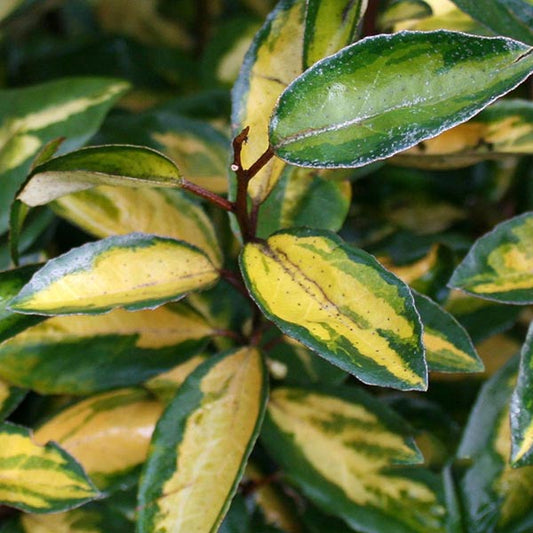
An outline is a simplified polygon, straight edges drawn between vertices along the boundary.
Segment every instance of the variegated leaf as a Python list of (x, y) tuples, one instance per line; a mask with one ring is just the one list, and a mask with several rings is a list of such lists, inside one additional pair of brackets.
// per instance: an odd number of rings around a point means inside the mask
[(353, 529), (367, 531), (390, 531), (406, 533), (444, 532), (444, 510), (438, 480), (424, 469), (404, 466), (420, 462), (421, 456), (410, 437), (405, 423), (381, 402), (357, 389), (338, 387), (332, 389), (279, 388), (272, 392), (262, 434), (262, 440), (268, 451), (288, 475), (309, 498), (329, 513), (343, 518)]
[(259, 431), (266, 401), (266, 375), (261, 354), (254, 348), (244, 347), (209, 359), (195, 370), (180, 388), (175, 398), (166, 409), (157, 425), (141, 480), (139, 494), (138, 529), (140, 533), (163, 530), (175, 532), (216, 531), (228, 507), (243, 472), (246, 461)]
[(368, 0), (308, 0), (306, 12), (303, 59), (303, 71), (319, 60), (336, 52), (340, 49), (354, 41), (358, 27), (366, 10)]
[(179, 188), (181, 184), (181, 177), (177, 166), (164, 155), (150, 148), (126, 145), (110, 145), (89, 147), (51, 159), (34, 168), (28, 179), (17, 195), (17, 199), (30, 206), (44, 205), (59, 197), (101, 185), (110, 185), (136, 187), (160, 187)]
[(121, 484), (145, 461), (151, 436), (156, 423), (163, 409), (162, 405), (141, 389), (121, 389), (89, 397), (68, 407), (48, 420), (36, 430), (34, 438), (37, 443), (42, 444), (52, 440), (57, 443), (80, 463), (100, 490), (108, 490)]
[(0, 198), (0, 233), (7, 229), (9, 206), (17, 190), (29, 172), (32, 159), (47, 142), (60, 136), (67, 137), (60, 150), (67, 151), (80, 147), (95, 133), (108, 110), (113, 104), (128, 88), (128, 83), (119, 80), (100, 78), (66, 78), (26, 88), (1, 90), (0, 95), (2, 106), (0, 113), (0, 124), (2, 131), (0, 138), (0, 176), (3, 186), (3, 193)]
[(399, 165), (427, 169), (448, 169), (465, 167), (489, 159), (529, 154), (533, 153), (533, 103), (521, 100), (503, 100), (490, 106), (475, 117), (467, 122), (442, 133), (436, 137), (424, 141), (410, 149), (395, 156), (391, 163)]
[(0, 421), (2, 421), (16, 408), (26, 395), (26, 390), (12, 385), (4, 381), (0, 381)]
[(426, 351), (426, 356), (429, 370), (441, 372), (483, 372), (484, 366), (476, 351), (468, 334), (453, 316), (429, 298), (413, 291), (414, 301), (424, 326), (423, 341)]
[(529, 328), (526, 340), (522, 348), (517, 384), (512, 397), (511, 408), (512, 450), (511, 462), (515, 466), (533, 465), (533, 322)]
[(298, 78), (284, 91), (271, 118), (269, 139), (276, 155), (292, 164), (322, 168), (356, 167), (391, 156), (466, 120), (526, 79), (533, 69), (533, 55), (529, 46), (504, 38), (484, 38), (448, 31), (407, 32), (369, 37), (317, 63)]
[(34, 275), (30, 281), (10, 303), (11, 309), (18, 312), (51, 315), (81, 313), (91, 314), (104, 312), (116, 307), (123, 307), (130, 310), (152, 308), (169, 301), (177, 300), (193, 290), (203, 289), (217, 281), (219, 275), (217, 269), (201, 250), (182, 241), (143, 234), (132, 234), (114, 237), (86, 244), (50, 261)]
[(0, 503), (35, 513), (56, 512), (72, 508), (97, 498), (99, 494), (78, 463), (69, 455), (53, 442), (43, 447), (34, 442), (28, 429), (9, 423), (2, 423), (0, 427)]
[(491, 531), (510, 533), (521, 531), (526, 532), (529, 528), (521, 528), (522, 521), (530, 524), (533, 501), (533, 467), (529, 466), (514, 469), (509, 463), (511, 452), (511, 430), (509, 422), (509, 404), (512, 391), (515, 384), (518, 359), (514, 358), (507, 364), (484, 385), (472, 410), (458, 452), (458, 459), (467, 460), (470, 465), (460, 483), (460, 493), (465, 514), (464, 525), (470, 533), (484, 533)]
[(176, 191), (157, 189), (140, 189), (106, 186), (102, 186), (65, 196), (54, 201), (52, 207), (56, 213), (90, 233), (100, 238), (129, 233), (137, 231), (182, 240), (203, 250), (217, 267), (221, 266), (222, 256), (212, 224), (201, 207), (189, 198), (181, 191)]
[[(232, 128), (235, 135), (246, 127), (250, 128), (247, 142), (242, 148), (242, 163), (245, 168), (250, 167), (269, 146), (268, 133), (268, 120), (279, 96), (292, 80), (302, 72), (303, 45), (304, 38), (306, 0), (282, 0), (272, 12), (263, 26), (256, 35), (245, 57), (242, 69), (233, 89)], [(250, 181), (248, 192), (254, 202), (259, 205), (268, 195), (279, 179), (285, 165), (281, 160), (273, 159)]]
[(179, 362), (183, 363), (203, 348), (214, 332), (203, 317), (180, 303), (166, 305), (153, 310), (145, 310), (132, 312), (116, 309), (105, 315), (87, 316), (78, 315), (54, 317), (23, 332), (0, 345), (0, 375), (11, 383), (26, 387), (44, 394), (66, 394), (77, 395), (88, 394), (116, 387), (138, 385), (151, 377), (174, 367)]
[(529, 212), (510, 219), (498, 225), (491, 231), (476, 241), (464, 259), (456, 269), (448, 285), (457, 288), (480, 297), (505, 303), (524, 304), (533, 304), (533, 212)]
[(379, 17), (378, 21), (380, 26), (387, 29), (391, 28), (399, 22), (419, 19), (432, 15), (432, 10), (429, 4), (422, 0), (390, 0), (386, 5)]
[(334, 364), (351, 373), (366, 383), (409, 390), (426, 388), (427, 371), (421, 337), (421, 325), (408, 287), (365, 252), (348, 246), (334, 234), (312, 230), (293, 230), (275, 234), (266, 241), (247, 243), (241, 256), (241, 267), (249, 292), (265, 315), (280, 327), (283, 332), (303, 343)]

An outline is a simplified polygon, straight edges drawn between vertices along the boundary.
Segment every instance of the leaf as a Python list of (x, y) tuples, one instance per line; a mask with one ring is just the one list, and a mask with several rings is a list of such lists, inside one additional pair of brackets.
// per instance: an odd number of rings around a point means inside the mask
[(533, 153), (533, 103), (517, 99), (500, 101), (488, 107), (476, 116), (468, 121), (440, 134), (436, 137), (424, 141), (406, 151), (396, 155), (391, 161), (392, 164), (427, 169), (451, 169), (465, 167), (487, 159), (493, 159)]
[(138, 385), (155, 375), (172, 368), (178, 363), (183, 363), (203, 348), (214, 331), (201, 316), (182, 304), (170, 304), (156, 309), (132, 312), (116, 309), (105, 315), (73, 316), (54, 317), (25, 331), (0, 345), (0, 375), (11, 383), (30, 388), (43, 394), (61, 394), (82, 395), (117, 387)]
[(529, 44), (533, 44), (533, 5), (530, 0), (454, 0), (452, 1), (464, 11), (496, 33), (511, 37)]
[(503, 38), (483, 38), (448, 31), (424, 32), (407, 32), (369, 37), (317, 63), (293, 82), (280, 97), (270, 123), (270, 142), (276, 155), (292, 164), (322, 168), (357, 167), (393, 155), (458, 124), (467, 120), (497, 98), (515, 87), (529, 75), (533, 68), (533, 56), (526, 45)]
[(99, 494), (80, 466), (64, 451), (54, 443), (50, 443), (43, 447), (37, 445), (32, 439), (28, 429), (9, 423), (3, 423), (0, 427), (0, 502), (25, 511), (37, 513), (56, 512), (73, 508), (96, 498)]
[(366, 252), (347, 246), (334, 234), (312, 230), (292, 230), (275, 234), (265, 242), (252, 242), (245, 245), (241, 258), (241, 267), (248, 290), (264, 314), (277, 325), (283, 332), (301, 342), (335, 365), (356, 376), (365, 383), (408, 390), (425, 390), (427, 374), (421, 337), (421, 325), (408, 288)]
[(245, 464), (261, 425), (266, 401), (266, 374), (261, 355), (255, 348), (244, 347), (209, 359), (195, 370), (180, 388), (175, 398), (164, 412), (153, 435), (149, 456), (144, 468), (139, 491), (138, 532), (166, 530), (175, 532), (216, 531), (228, 507), (244, 469)]
[(533, 211), (515, 217), (499, 224), (490, 232), (486, 234), (476, 241), (466, 256), (456, 269), (448, 285), (486, 299), (507, 303), (518, 304), (533, 304), (533, 278), (531, 274), (533, 267)]
[[(279, 96), (292, 80), (302, 72), (304, 29), (304, 21), (306, 5), (305, 0), (281, 0), (256, 35), (245, 57), (239, 77), (234, 85), (232, 93), (232, 131), (235, 136), (248, 125), (250, 129), (247, 143), (242, 146), (242, 161), (244, 168), (249, 168), (269, 146), (268, 133), (268, 120)], [(285, 165), (281, 160), (273, 159), (255, 175), (249, 184), (248, 192), (255, 204), (260, 204), (268, 195), (279, 179)]]
[(512, 468), (509, 462), (511, 447), (511, 430), (509, 422), (509, 401), (516, 381), (517, 357), (513, 359), (483, 385), (470, 416), (458, 452), (458, 458), (468, 460), (471, 465), (463, 477), (459, 485), (463, 508), (465, 512), (465, 526), (470, 533), (482, 533), (495, 530), (510, 533), (517, 531), (527, 531), (520, 527), (520, 522), (530, 516), (533, 503), (533, 467)]
[(376, 399), (358, 389), (338, 386), (332, 389), (279, 388), (272, 392), (262, 434), (262, 441), (270, 454), (281, 466), (291, 481), (299, 486), (306, 496), (329, 513), (342, 518), (354, 529), (366, 531), (423, 532), (443, 532), (444, 509), (437, 480), (427, 470), (404, 466), (420, 462), (421, 456), (411, 438), (406, 435), (409, 430), (401, 419)]
[(24, 389), (17, 387), (3, 381), (0, 381), (0, 420), (3, 421), (20, 403), (24, 398), (27, 391)]
[(526, 339), (521, 351), (519, 370), (517, 384), (512, 396), (511, 405), (511, 417), (512, 447), (511, 462), (513, 466), (533, 465), (533, 323), (530, 323), (529, 330)]
[(423, 340), (426, 351), (426, 357), (429, 370), (441, 372), (483, 372), (484, 366), (476, 351), (468, 334), (454, 317), (429, 298), (413, 291), (414, 301), (424, 326)]
[(432, 14), (431, 6), (422, 0), (390, 0), (385, 8), (379, 17), (379, 25), (385, 28), (391, 28), (397, 23), (412, 19), (417, 19), (424, 18)]
[(368, 0), (308, 0), (306, 14), (304, 40), (304, 52), (303, 71), (319, 60), (336, 52), (348, 44), (354, 41), (358, 27), (367, 8)]
[(65, 152), (80, 147), (95, 133), (108, 110), (129, 87), (128, 83), (114, 78), (66, 78), (24, 88), (0, 90), (0, 99), (2, 105), (0, 111), (0, 126), (2, 130), (2, 137), (0, 141), (0, 179), (4, 187), (0, 199), (0, 232), (7, 231), (9, 206), (16, 192), (29, 172), (32, 159), (46, 143), (60, 136), (67, 137), (60, 149)]
[(87, 398), (68, 407), (52, 417), (35, 431), (34, 439), (37, 443), (42, 444), (52, 440), (57, 443), (80, 463), (100, 490), (110, 490), (114, 487), (119, 487), (146, 459), (151, 435), (162, 410), (161, 404), (153, 400), (149, 393), (140, 389), (120, 389)]
[(92, 189), (61, 197), (54, 201), (51, 206), (57, 214), (90, 233), (100, 238), (130, 233), (135, 231), (169, 237), (187, 242), (203, 250), (217, 267), (221, 266), (222, 256), (213, 225), (201, 207), (185, 195), (183, 191), (155, 189), (138, 189), (108, 186), (100, 186)]
[(182, 241), (137, 233), (123, 236), (111, 237), (76, 248), (50, 261), (34, 275), (31, 280), (10, 303), (11, 309), (18, 312), (48, 315), (67, 314), (84, 312), (89, 314), (105, 312), (115, 307), (122, 307), (132, 310), (154, 307), (166, 302), (179, 299), (192, 290), (201, 289), (213, 284), (218, 278), (218, 271), (202, 251)]
[(351, 197), (351, 187), (350, 182), (346, 181), (337, 182), (323, 179), (316, 170), (305, 169), (287, 166), (275, 187), (269, 196), (261, 206), (258, 218), (257, 236), (266, 238), (277, 230), (302, 226), (333, 231), (339, 231), (348, 214)]

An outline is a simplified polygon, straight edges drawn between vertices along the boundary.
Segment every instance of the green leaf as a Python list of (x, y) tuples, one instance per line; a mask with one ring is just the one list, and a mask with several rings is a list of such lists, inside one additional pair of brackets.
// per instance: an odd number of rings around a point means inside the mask
[(270, 122), (270, 142), (277, 156), (292, 164), (315, 167), (357, 167), (392, 155), (467, 120), (500, 96), (511, 90), (527, 77), (533, 69), (533, 57), (528, 46), (503, 38), (484, 38), (446, 31), (430, 32), (407, 32), (369, 37), (317, 63), (293, 82), (281, 96)]
[(465, 167), (487, 159), (498, 159), (521, 155), (527, 155), (533, 153), (533, 102), (515, 99), (496, 102), (468, 121), (440, 134), (436, 137), (424, 141), (404, 152), (397, 155), (390, 162), (397, 165), (427, 169), (449, 169)]
[(518, 359), (514, 358), (484, 384), (470, 415), (458, 452), (458, 458), (467, 460), (472, 464), (460, 481), (460, 493), (465, 514), (465, 528), (472, 533), (484, 533), (495, 530), (510, 533), (524, 530), (519, 525), (522, 520), (530, 515), (533, 502), (533, 467), (512, 468), (509, 462), (511, 451), (511, 430), (509, 422), (509, 402), (515, 384)]
[(170, 237), (186, 242), (197, 247), (206, 253), (216, 267), (222, 266), (222, 255), (213, 225), (202, 208), (182, 191), (157, 189), (139, 189), (109, 186), (100, 186), (92, 189), (61, 197), (54, 201), (51, 206), (56, 213), (91, 234), (101, 238), (135, 232), (140, 232)]
[(454, 3), (471, 16), (498, 34), (504, 35), (524, 42), (529, 44), (533, 44), (533, 5), (530, 0), (453, 0)]
[(520, 362), (517, 384), (512, 397), (511, 404), (512, 455), (511, 456), (511, 462), (515, 466), (533, 465), (533, 323), (531, 323), (529, 329), (526, 340), (521, 351)]
[(482, 372), (484, 367), (467, 333), (454, 317), (429, 298), (413, 291), (415, 305), (421, 317), (424, 328), (423, 340), (426, 351), (426, 356), (429, 370), (441, 372)]
[(427, 374), (421, 337), (422, 328), (408, 287), (365, 252), (348, 246), (334, 234), (312, 230), (292, 230), (277, 233), (266, 241), (247, 243), (241, 256), (241, 267), (248, 290), (265, 315), (285, 333), (301, 342), (334, 364), (356, 376), (365, 383), (408, 390), (425, 390)]
[(46, 143), (60, 136), (67, 137), (61, 147), (61, 151), (67, 151), (80, 147), (95, 133), (108, 110), (129, 87), (128, 83), (114, 79), (81, 77), (61, 79), (26, 88), (0, 90), (0, 126), (2, 130), (0, 141), (0, 178), (3, 185), (0, 197), (0, 232), (7, 230), (9, 207), (18, 189), (30, 170), (32, 159)]
[(430, 5), (422, 0), (390, 0), (379, 17), (379, 25), (385, 28), (392, 28), (396, 23), (408, 20), (424, 18), (433, 14)]
[(43, 447), (34, 442), (28, 429), (9, 423), (2, 423), (0, 427), (0, 503), (35, 513), (56, 512), (76, 507), (96, 498), (99, 494), (78, 463), (57, 445), (52, 442)]
[(0, 344), (0, 376), (13, 384), (29, 388), (44, 394), (61, 394), (82, 395), (117, 387), (136, 385), (187, 360), (203, 348), (214, 331), (201, 316), (182, 304), (177, 303), (160, 307), (156, 309), (132, 312), (116, 309), (105, 315), (73, 316), (53, 317)]
[(90, 397), (71, 405), (49, 419), (35, 431), (34, 440), (41, 444), (53, 440), (78, 461), (100, 490), (109, 490), (125, 483), (129, 475), (146, 460), (151, 435), (162, 410), (162, 405), (153, 399), (149, 393), (140, 389), (121, 389)]
[(346, 181), (337, 182), (323, 179), (317, 170), (287, 166), (275, 188), (261, 206), (258, 218), (257, 237), (266, 237), (279, 230), (294, 227), (309, 227), (334, 231), (339, 231), (347, 216), (350, 207), (351, 193), (351, 187), (350, 182)]
[(81, 313), (91, 314), (105, 312), (116, 307), (123, 307), (130, 310), (152, 308), (169, 301), (178, 300), (192, 290), (203, 289), (218, 280), (218, 271), (203, 251), (182, 241), (138, 233), (128, 235), (113, 237), (86, 244), (50, 261), (34, 275), (31, 280), (10, 303), (10, 308), (17, 312), (50, 315)]
[(139, 491), (138, 532), (165, 530), (175, 532), (216, 531), (227, 509), (243, 472), (246, 461), (257, 436), (262, 421), (267, 392), (266, 375), (261, 354), (254, 348), (244, 347), (209, 359), (194, 371), (180, 388), (175, 398), (163, 413), (154, 433), (148, 459), (145, 465)]
[(490, 232), (486, 234), (476, 241), (464, 259), (456, 269), (449, 283), (450, 287), (457, 288), (480, 297), (505, 303), (520, 304), (533, 304), (533, 278), (531, 274), (533, 267), (533, 211), (515, 217), (499, 224)]
[(181, 177), (178, 169), (172, 161), (162, 154), (150, 148), (125, 145), (110, 145), (85, 148), (68, 154), (51, 159), (35, 168), (18, 194), (17, 199), (30, 206), (44, 205), (59, 197), (99, 185), (110, 185), (136, 187), (162, 187), (179, 188), (181, 184)]
[(303, 71), (319, 60), (336, 52), (348, 44), (354, 41), (358, 28), (367, 6), (369, 0), (308, 0), (306, 12), (303, 57)]
[(26, 390), (12, 385), (3, 381), (0, 381), (0, 420), (3, 421), (20, 403), (24, 398), (27, 392)]
[(437, 479), (424, 469), (404, 466), (420, 462), (421, 456), (411, 438), (407, 436), (409, 429), (403, 421), (378, 400), (355, 388), (338, 386), (331, 389), (278, 388), (272, 393), (262, 433), (262, 440), (267, 450), (281, 466), (288, 476), (310, 499), (329, 513), (341, 517), (354, 529), (368, 531), (421, 532), (443, 532), (444, 509)]

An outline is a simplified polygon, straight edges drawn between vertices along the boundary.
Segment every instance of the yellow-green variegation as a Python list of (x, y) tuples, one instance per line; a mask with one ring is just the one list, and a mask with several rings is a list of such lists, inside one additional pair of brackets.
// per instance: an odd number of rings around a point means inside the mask
[(514, 466), (533, 465), (533, 323), (530, 325), (527, 337), (521, 351), (518, 377), (517, 384), (512, 397), (511, 410), (512, 448), (512, 453), (511, 460)]
[(266, 374), (262, 357), (257, 348), (243, 347), (209, 359), (197, 368), (187, 379), (161, 417), (154, 432), (148, 458), (141, 478), (138, 503), (138, 532), (169, 531), (176, 533), (189, 533), (193, 531), (217, 531), (243, 473), (246, 461), (259, 431), (266, 402)]
[(79, 395), (92, 393), (113, 388), (140, 384), (151, 377), (171, 369), (179, 363), (183, 364), (204, 347), (214, 331), (204, 318), (182, 303), (174, 303), (151, 310), (130, 311), (116, 309), (104, 315), (77, 315), (53, 317), (18, 334), (0, 345), (0, 376), (11, 383), (37, 391), (42, 394), (64, 394)]
[(218, 280), (219, 273), (217, 268), (203, 251), (182, 241), (139, 233), (131, 233), (86, 244), (48, 262), (39, 270), (10, 303), (10, 308), (18, 312), (51, 315), (79, 313), (100, 313), (118, 307), (134, 310), (153, 308), (165, 302), (177, 300), (191, 291), (206, 288)]
[(271, 118), (269, 134), (272, 147), (277, 156), (292, 164), (325, 168), (356, 167), (391, 156), (441, 132), (467, 120), (500, 96), (511, 90), (530, 75), (533, 69), (533, 55), (529, 46), (504, 38), (482, 38), (455, 32), (436, 31), (432, 32), (403, 32), (366, 38), (317, 63), (298, 78), (284, 91)]
[(422, 342), (422, 327), (408, 287), (364, 251), (350, 247), (334, 234), (323, 231), (302, 229), (280, 232), (263, 241), (246, 243), (240, 259), (242, 271), (250, 294), (267, 317), (279, 326), (284, 333), (298, 340), (334, 364), (356, 376), (366, 383), (403, 389), (425, 390), (427, 373)]
[(29, 430), (24, 427), (4, 422), (0, 427), (0, 503), (27, 511), (37, 513), (57, 512), (79, 506), (98, 497), (98, 492), (81, 467), (74, 459), (56, 444), (52, 443), (41, 446), (34, 441)]
[(280, 464), (290, 480), (298, 485), (308, 497), (327, 512), (342, 517), (354, 530), (412, 533), (444, 533), (445, 510), (438, 478), (423, 468), (407, 466), (421, 462), (421, 456), (409, 434), (409, 429), (402, 420), (382, 403), (358, 389), (338, 386), (329, 389), (279, 388), (272, 393), (261, 437), (268, 452)]
[(522, 304), (533, 304), (533, 212), (528, 212), (501, 223), (488, 233), (476, 241), (464, 259), (456, 269), (449, 283), (451, 287), (457, 288), (480, 297), (505, 303)]

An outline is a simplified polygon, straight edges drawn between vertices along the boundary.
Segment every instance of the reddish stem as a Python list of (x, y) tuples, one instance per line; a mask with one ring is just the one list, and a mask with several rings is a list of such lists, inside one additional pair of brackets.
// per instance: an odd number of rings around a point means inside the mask
[(207, 200), (213, 204), (226, 211), (233, 211), (233, 204), (226, 199), (212, 192), (185, 179), (182, 179), (181, 184), (181, 188), (186, 190), (196, 195), (197, 196)]

